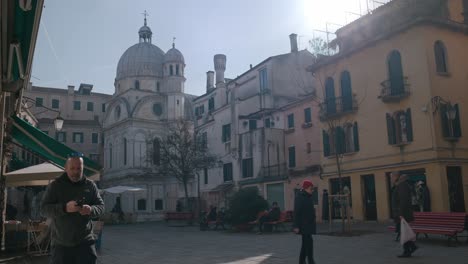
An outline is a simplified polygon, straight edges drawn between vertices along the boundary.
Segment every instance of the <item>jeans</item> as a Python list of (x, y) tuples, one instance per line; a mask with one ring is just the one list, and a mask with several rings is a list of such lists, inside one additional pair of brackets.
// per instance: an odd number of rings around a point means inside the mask
[(84, 243), (77, 246), (71, 247), (67, 247), (59, 245), (54, 245), (51, 253), (50, 264), (97, 264), (97, 256), (96, 252), (95, 245), (90, 243)]
[(306, 258), (308, 264), (315, 264), (313, 257), (313, 239), (311, 234), (302, 234), (302, 243), (299, 260), (299, 264), (306, 264)]

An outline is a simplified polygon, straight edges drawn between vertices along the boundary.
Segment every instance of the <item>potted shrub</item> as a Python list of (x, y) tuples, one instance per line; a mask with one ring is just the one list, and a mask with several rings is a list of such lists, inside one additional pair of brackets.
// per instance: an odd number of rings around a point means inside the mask
[(241, 189), (230, 198), (229, 205), (228, 220), (233, 227), (240, 231), (246, 231), (252, 228), (248, 223), (255, 220), (259, 212), (268, 209), (268, 203), (263, 197), (259, 195), (259, 190), (255, 187), (250, 187), (248, 188)]

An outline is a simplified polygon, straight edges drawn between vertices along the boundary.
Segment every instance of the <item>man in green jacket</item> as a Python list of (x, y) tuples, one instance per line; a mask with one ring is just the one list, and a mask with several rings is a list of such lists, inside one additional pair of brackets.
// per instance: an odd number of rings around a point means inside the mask
[(96, 250), (94, 244), (96, 237), (93, 233), (92, 219), (100, 216), (104, 211), (104, 204), (102, 199), (94, 182), (86, 178), (83, 174), (83, 154), (79, 153), (70, 154), (65, 165), (65, 173), (49, 184), (41, 204), (41, 213), (46, 217), (52, 220), (51, 226), (52, 230), (52, 247), (51, 264), (66, 264), (70, 263), (95, 264), (97, 259)]

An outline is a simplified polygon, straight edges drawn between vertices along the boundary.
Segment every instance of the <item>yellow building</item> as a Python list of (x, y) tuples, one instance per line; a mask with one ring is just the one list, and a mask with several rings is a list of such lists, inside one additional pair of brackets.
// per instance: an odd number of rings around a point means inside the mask
[(353, 217), (357, 220), (388, 220), (391, 216), (389, 172), (401, 171), (409, 176), (414, 185), (421, 181), (427, 184), (430, 198), (422, 202), (415, 194), (414, 207), (438, 212), (449, 211), (466, 211), (468, 202), (468, 1), (458, 0), (394, 0), (338, 30), (337, 37), (332, 44), (339, 46), (339, 52), (335, 55), (323, 58), (309, 68), (317, 81), (318, 96), (322, 99), (321, 110), (323, 145), (322, 167), (324, 180), (320, 182), (319, 190), (328, 189), (333, 193), (338, 192), (336, 152), (340, 163), (343, 186), (348, 186), (351, 192)]

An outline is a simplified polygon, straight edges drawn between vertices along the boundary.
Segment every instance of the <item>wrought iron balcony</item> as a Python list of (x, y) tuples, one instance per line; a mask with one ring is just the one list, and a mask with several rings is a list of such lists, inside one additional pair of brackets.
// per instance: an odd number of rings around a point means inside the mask
[(354, 113), (358, 109), (358, 105), (355, 94), (351, 96), (348, 96), (331, 98), (325, 99), (324, 102), (320, 103), (320, 110), (319, 114), (321, 120), (325, 120), (329, 119), (338, 118), (342, 116), (350, 113)]
[(398, 102), (403, 99), (409, 96), (410, 94), (410, 85), (408, 79), (408, 77), (404, 77), (402, 83), (398, 84), (392, 84), (391, 80), (386, 80), (381, 83), (382, 88), (380, 94), (378, 98), (382, 99), (383, 102)]

